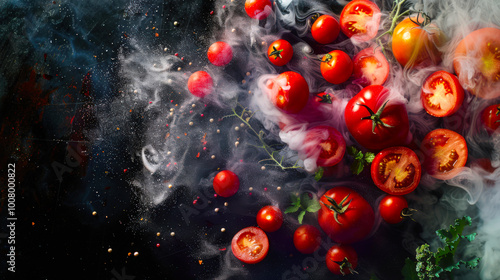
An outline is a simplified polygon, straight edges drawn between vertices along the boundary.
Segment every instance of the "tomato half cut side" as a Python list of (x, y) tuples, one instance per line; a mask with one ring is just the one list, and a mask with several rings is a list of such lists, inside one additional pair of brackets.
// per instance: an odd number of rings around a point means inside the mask
[(255, 227), (248, 227), (239, 231), (232, 239), (231, 248), (234, 255), (239, 260), (248, 264), (254, 264), (259, 262), (263, 260), (266, 256), (268, 252), (269, 248), (269, 244), (268, 237), (262, 229)]
[(371, 85), (381, 85), (387, 80), (389, 73), (390, 69), (388, 61), (380, 50), (369, 47), (361, 51), (354, 57), (353, 61), (354, 65), (354, 69), (353, 76), (358, 79), (359, 79), (358, 83), (365, 87)]
[(419, 184), (421, 176), (421, 165), (418, 157), (415, 152), (408, 148), (404, 147), (391, 147), (383, 150), (376, 155), (371, 166), (371, 176), (376, 186), (387, 193), (393, 195), (404, 195), (413, 191)]
[(334, 128), (329, 126), (318, 126), (309, 130), (306, 134), (304, 141), (305, 152), (308, 157), (313, 157), (317, 156), (316, 164), (319, 166), (333, 166), (340, 162), (345, 154), (346, 146), (345, 140), (340, 132)]
[(468, 157), (468, 151), (465, 139), (459, 134), (453, 131), (446, 129), (437, 129), (428, 133), (424, 138), (421, 145), (421, 149), (424, 155), (424, 159), (423, 166), (428, 174), (437, 179), (445, 180), (453, 178), (460, 173), (466, 162)]
[(376, 36), (379, 27), (381, 14), (379, 7), (373, 2), (365, 0), (354, 0), (345, 6), (340, 15), (340, 24), (342, 32), (350, 38), (352, 38), (362, 42), (371, 40)]
[(425, 81), (421, 91), (421, 100), (424, 108), (428, 114), (437, 117), (443, 117), (452, 115), (459, 109), (463, 102), (464, 96), (464, 91), (457, 77), (452, 74), (445, 71), (437, 71), (430, 75)]

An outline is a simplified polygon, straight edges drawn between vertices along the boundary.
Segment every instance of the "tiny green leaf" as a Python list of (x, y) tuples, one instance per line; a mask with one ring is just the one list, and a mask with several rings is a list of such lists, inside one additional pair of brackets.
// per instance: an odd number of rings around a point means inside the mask
[(370, 152), (366, 152), (364, 156), (364, 160), (368, 163), (370, 163), (374, 160), (375, 156), (375, 154)]
[(418, 276), (416, 272), (416, 263), (411, 260), (408, 258), (407, 258), (404, 265), (402, 270), (403, 278), (405, 280), (418, 280)]
[(315, 173), (314, 179), (317, 181), (320, 181), (324, 174), (324, 168), (320, 167)]
[(316, 200), (312, 200), (310, 204), (309, 205), (306, 210), (309, 212), (313, 212), (313, 213), (318, 211), (322, 208), (321, 207), (320, 203)]
[(348, 147), (347, 148), (347, 153), (352, 156), (353, 156), (357, 155), (359, 151), (357, 149), (355, 146), (350, 146)]
[(300, 200), (299, 196), (295, 195), (296, 194), (291, 194), (291, 200), (293, 205), (300, 205)]
[(364, 165), (361, 161), (355, 160), (351, 165), (351, 170), (353, 174), (358, 175), (363, 171)]
[(299, 224), (302, 224), (303, 218), (306, 212), (307, 211), (303, 210), (299, 213), (298, 218)]
[(285, 214), (292, 213), (293, 213), (299, 210), (300, 206), (289, 206), (291, 207), (287, 207), (285, 210)]

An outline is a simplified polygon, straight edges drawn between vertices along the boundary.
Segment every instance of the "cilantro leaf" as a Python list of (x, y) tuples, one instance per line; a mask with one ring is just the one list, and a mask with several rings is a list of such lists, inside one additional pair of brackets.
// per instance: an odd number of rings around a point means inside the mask
[(306, 212), (307, 211), (303, 210), (299, 213), (298, 218), (299, 224), (302, 224), (303, 218)]
[(368, 152), (364, 153), (353, 146), (348, 146), (347, 149), (348, 154), (353, 157), (353, 161), (350, 167), (353, 174), (358, 175), (363, 171), (364, 167), (369, 165), (374, 159), (375, 158), (375, 154), (371, 152)]
[(354, 161), (351, 165), (350, 167), (353, 174), (358, 175), (362, 172), (364, 168), (364, 164), (360, 161)]
[(306, 211), (311, 212), (316, 212), (320, 210), (321, 208), (321, 207), (320, 203), (316, 200), (311, 200), (311, 201), (310, 205), (306, 208)]
[(300, 206), (291, 206), (286, 208), (284, 213), (288, 214), (289, 213), (293, 213), (299, 210)]

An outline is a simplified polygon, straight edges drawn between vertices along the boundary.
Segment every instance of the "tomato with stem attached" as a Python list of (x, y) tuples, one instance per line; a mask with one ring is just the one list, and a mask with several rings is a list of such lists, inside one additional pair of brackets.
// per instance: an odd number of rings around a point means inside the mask
[(261, 229), (262, 229), (267, 232), (273, 232), (278, 230), (281, 226), (283, 222), (283, 216), (281, 211), (278, 207), (269, 205), (260, 209), (257, 215), (256, 220), (257, 218), (257, 223)]
[(421, 100), (424, 108), (428, 114), (437, 117), (443, 117), (452, 115), (459, 109), (463, 102), (464, 96), (464, 91), (457, 78), (457, 77), (450, 73), (445, 71), (437, 71), (430, 75), (425, 81), (421, 90)]
[(218, 66), (224, 66), (226, 65), (232, 60), (233, 54), (231, 46), (227, 43), (222, 41), (218, 41), (218, 42), (213, 43), (209, 48), (207, 52), (207, 56), (209, 60), (213, 65)]
[(495, 104), (489, 106), (482, 111), (481, 118), (483, 124), (487, 129), (489, 132), (493, 132), (497, 130), (500, 126), (500, 104)]
[(292, 113), (293, 114), (298, 113), (306, 106), (309, 96), (309, 87), (305, 79), (298, 72), (288, 71), (281, 74), (277, 77), (269, 82), (268, 87), (270, 89), (269, 96), (273, 104), (278, 108), (288, 113)]
[(329, 44), (335, 41), (340, 33), (340, 29), (339, 22), (333, 16), (327, 15), (321, 15), (313, 24), (311, 28), (311, 32), (312, 36), (318, 43), (323, 44)]
[(234, 195), (238, 191), (240, 184), (239, 178), (236, 174), (231, 171), (227, 170), (223, 170), (218, 173), (214, 178), (213, 183), (213, 187), (216, 193), (220, 196), (225, 197), (229, 197)]
[(358, 262), (358, 257), (356, 251), (351, 246), (347, 245), (333, 245), (328, 251), (326, 255), (326, 261), (327, 267), (332, 273), (338, 275), (357, 274), (359, 273), (354, 270), (357, 266)]
[(418, 157), (415, 152), (410, 149), (405, 147), (398, 146), (396, 147), (390, 147), (383, 150), (376, 155), (371, 165), (371, 176), (376, 186), (380, 189), (392, 195), (402, 195), (407, 194), (415, 190), (420, 181), (421, 175), (421, 165)]
[(257, 263), (261, 261), (265, 258), (268, 253), (269, 249), (269, 244), (268, 237), (262, 229), (255, 227), (248, 227), (239, 231), (233, 238), (231, 244), (231, 249), (235, 257), (241, 261), (248, 264), (253, 264)]
[(275, 41), (269, 46), (267, 55), (271, 63), (277, 66), (282, 66), (286, 64), (292, 59), (293, 55), (293, 48), (291, 44), (287, 41), (283, 39), (280, 39)]
[(344, 7), (340, 16), (340, 24), (342, 32), (350, 38), (362, 42), (368, 41), (376, 37), (380, 22), (381, 12), (378, 6), (373, 2), (366, 0), (353, 0)]
[(420, 148), (424, 156), (423, 166), (427, 173), (433, 177), (438, 179), (445, 180), (453, 178), (461, 172), (467, 161), (468, 155), (468, 151), (466, 142), (463, 136), (453, 131), (446, 129), (435, 129), (427, 134), (422, 141)]
[(320, 125), (309, 129), (306, 133), (303, 146), (305, 149), (306, 156), (309, 158), (316, 158), (316, 165), (321, 166), (333, 166), (340, 162), (345, 154), (346, 146), (345, 140), (340, 132), (333, 127), (324, 125)]
[(295, 246), (297, 250), (303, 254), (311, 254), (318, 250), (320, 246), (321, 238), (321, 234), (319, 230), (315, 227), (310, 225), (303, 225), (298, 228), (294, 231), (293, 241)]
[(402, 146), (407, 144), (411, 138), (409, 134), (409, 121), (406, 106), (402, 103), (398, 101), (388, 100), (389, 90), (382, 86), (378, 85), (366, 86), (363, 90), (362, 90), (349, 101), (346, 107), (344, 115), (348, 130), (358, 143), (367, 149), (378, 150), (393, 146)]
[(368, 202), (359, 194), (355, 191), (347, 187), (340, 186), (329, 189), (320, 199), (321, 207), (318, 213), (318, 221), (320, 226), (327, 235), (335, 242), (345, 244), (353, 243), (364, 239), (371, 231), (374, 224), (374, 211)]
[(370, 47), (359, 52), (353, 59), (354, 63), (354, 69), (353, 76), (359, 80), (355, 81), (365, 87), (369, 85), (380, 85), (384, 84), (387, 79), (389, 75), (390, 69), (389, 64), (383, 53), (378, 49)]
[(399, 223), (411, 215), (411, 211), (408, 207), (408, 203), (406, 199), (401, 196), (387, 195), (381, 201), (379, 205), (379, 211), (381, 216), (387, 223), (391, 224), (395, 224)]
[(195, 96), (202, 98), (209, 94), (213, 92), (213, 81), (211, 77), (207, 72), (203, 71), (199, 71), (195, 72), (189, 77), (187, 85), (188, 86), (188, 90)]
[(272, 5), (270, 0), (246, 0), (245, 3), (245, 10), (248, 16), (252, 18), (262, 20), (267, 18), (272, 12)]
[(340, 84), (348, 80), (352, 74), (354, 65), (350, 57), (344, 52), (340, 50), (333, 50), (324, 56), (321, 61), (320, 67), (321, 73), (325, 80), (333, 84)]

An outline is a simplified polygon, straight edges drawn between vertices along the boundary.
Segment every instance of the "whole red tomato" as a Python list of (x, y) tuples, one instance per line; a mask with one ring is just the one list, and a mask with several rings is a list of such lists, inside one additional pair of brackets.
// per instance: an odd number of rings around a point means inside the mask
[(318, 43), (323, 44), (328, 44), (334, 42), (337, 38), (340, 32), (340, 27), (339, 23), (333, 16), (327, 15), (322, 15), (314, 22), (311, 28), (311, 33), (313, 37)]
[(270, 15), (272, 11), (272, 7), (271, 2), (270, 0), (246, 0), (245, 3), (245, 10), (248, 16), (252, 18), (262, 20), (266, 18)]
[(333, 84), (340, 84), (348, 80), (351, 75), (353, 71), (354, 65), (350, 57), (344, 52), (340, 50), (334, 50), (325, 55), (322, 59), (320, 67), (321, 73), (325, 80)]
[(453, 65), (460, 82), (464, 88), (479, 97), (487, 99), (492, 99), (500, 96), (500, 29), (491, 27), (480, 29), (472, 32), (465, 37), (458, 45), (455, 51), (453, 61)]
[(282, 213), (278, 207), (269, 205), (270, 206), (265, 206), (259, 210), (259, 211), (256, 218), (257, 219), (257, 223), (261, 229), (262, 229), (267, 232), (273, 232), (278, 230), (281, 226), (283, 222), (283, 217)]
[(226, 65), (232, 60), (233, 54), (231, 46), (225, 42), (219, 41), (214, 43), (209, 47), (209, 48), (207, 52), (207, 56), (209, 60), (213, 65), (218, 66), (224, 66)]
[(389, 91), (385, 87), (378, 85), (373, 85), (364, 88), (348, 102), (344, 115), (347, 127), (351, 134), (359, 144), (368, 149), (375, 150), (379, 150), (393, 146), (401, 146), (406, 145), (409, 141), (409, 123), (407, 111), (405, 105), (397, 101), (392, 102), (388, 99)]
[(443, 45), (445, 40), (443, 34), (439, 28), (433, 24), (431, 24), (429, 19), (421, 15), (408, 17), (398, 24), (394, 30), (392, 37), (392, 50), (395, 58), (402, 66), (410, 68), (417, 66), (423, 66), (436, 65), (441, 62), (441, 54), (438, 48)]
[(340, 275), (352, 274), (357, 273), (354, 269), (357, 267), (358, 261), (358, 257), (356, 251), (351, 246), (347, 245), (333, 245), (328, 251), (326, 255), (326, 261), (327, 267), (333, 274)]
[(350, 38), (361, 42), (368, 41), (375, 38), (379, 27), (381, 12), (376, 4), (367, 0), (353, 0), (344, 7), (340, 16), (340, 23), (342, 32)]
[(269, 46), (268, 51), (268, 57), (271, 63), (277, 66), (282, 66), (286, 64), (292, 59), (293, 55), (293, 47), (288, 41), (281, 39), (275, 41)]
[(408, 203), (404, 197), (398, 196), (388, 195), (383, 198), (379, 204), (379, 208), (380, 214), (385, 221), (390, 224), (395, 224), (399, 223), (409, 216)]
[(318, 213), (318, 221), (320, 226), (327, 235), (335, 242), (343, 244), (350, 244), (361, 240), (367, 236), (371, 231), (374, 224), (374, 211), (368, 202), (360, 195), (355, 191), (349, 188), (340, 186), (341, 187), (335, 187), (327, 191), (320, 199), (321, 204), (321, 208)]
[(491, 105), (489, 106), (482, 112), (481, 119), (484, 125), (488, 130), (489, 132), (493, 132), (497, 130), (500, 126), (500, 104), (494, 104), (496, 105)]
[(319, 230), (315, 227), (310, 225), (303, 225), (295, 230), (293, 240), (295, 246), (298, 251), (304, 254), (311, 254), (319, 249), (321, 240), (321, 234)]
[(211, 77), (207, 72), (203, 71), (197, 71), (192, 74), (188, 80), (187, 87), (188, 85), (188, 90), (194, 95), (198, 97), (202, 98), (209, 94), (213, 92), (213, 81)]
[(270, 98), (274, 105), (287, 113), (298, 113), (306, 106), (309, 96), (309, 88), (305, 79), (298, 73), (292, 71), (288, 71), (281, 74), (270, 82), (268, 86), (270, 90)]
[(214, 178), (213, 183), (213, 187), (216, 193), (220, 196), (225, 197), (229, 197), (234, 195), (238, 191), (240, 183), (237, 175), (231, 171), (227, 170), (223, 170), (218, 173)]

